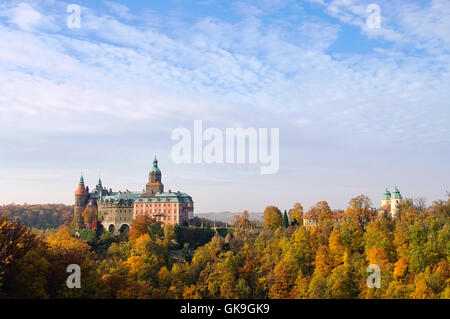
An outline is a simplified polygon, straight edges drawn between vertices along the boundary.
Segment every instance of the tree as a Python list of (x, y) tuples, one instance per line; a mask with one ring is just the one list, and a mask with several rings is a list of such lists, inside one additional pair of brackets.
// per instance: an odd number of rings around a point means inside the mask
[(280, 210), (275, 206), (269, 206), (265, 209), (264, 214), (264, 227), (267, 229), (275, 229), (281, 226), (282, 222), (282, 215)]
[(137, 239), (138, 238), (144, 234), (149, 233), (150, 227), (152, 223), (151, 217), (148, 215), (142, 214), (144, 215), (138, 215), (133, 221), (130, 232), (129, 233), (129, 237), (133, 239)]
[(0, 282), (1, 284), (1, 279), (12, 265), (19, 260), (31, 249), (39, 245), (35, 235), (31, 233), (31, 230), (20, 221), (13, 221), (3, 215), (0, 215)]
[(407, 199), (399, 203), (398, 210), (398, 218), (403, 222), (409, 225), (414, 224), (420, 217), (419, 209), (415, 207), (415, 206), (412, 199)]
[(231, 221), (232, 226), (238, 229), (239, 230), (246, 230), (251, 228), (251, 223), (249, 219), (249, 214), (247, 210), (245, 210), (242, 215), (243, 216), (235, 215), (233, 218), (232, 223)]
[(315, 272), (319, 274), (323, 277), (327, 277), (331, 272), (332, 268), (332, 263), (330, 259), (330, 253), (328, 247), (325, 245), (320, 245), (316, 255), (315, 262)]
[(303, 206), (299, 203), (295, 203), (293, 208), (289, 210), (289, 217), (292, 224), (299, 225), (303, 225)]
[(167, 242), (169, 242), (176, 239), (175, 228), (173, 224), (168, 224), (164, 225), (164, 237)]
[(303, 299), (307, 299), (308, 297), (308, 293), (310, 281), (310, 277), (308, 276), (303, 276), (302, 272), (300, 271), (299, 271), (295, 284), (294, 288), (291, 293), (291, 298)]
[(318, 215), (319, 220), (324, 221), (328, 220), (332, 218), (332, 213), (331, 209), (328, 204), (327, 201), (321, 201), (316, 203), (313, 209)]
[(425, 225), (424, 225), (418, 221), (411, 225), (408, 229), (408, 237), (409, 247), (408, 256), (410, 261), (409, 265), (412, 272), (420, 273), (424, 271), (426, 267), (430, 264), (430, 257), (425, 248), (428, 240), (428, 231)]
[(289, 220), (286, 210), (284, 212), (282, 224), (282, 227), (287, 228), (289, 225)]
[(402, 278), (406, 275), (408, 266), (408, 262), (407, 262), (406, 258), (401, 258), (395, 263), (394, 267), (393, 276), (396, 280), (398, 280)]
[(344, 255), (347, 251), (347, 249), (343, 244), (342, 242), (340, 230), (336, 227), (332, 232), (329, 238), (329, 246), (330, 256), (332, 261), (333, 267), (335, 267), (340, 264), (343, 263), (344, 259)]
[(251, 289), (247, 283), (245, 279), (241, 278), (238, 280), (237, 289), (239, 296), (240, 299), (247, 299), (251, 297)]
[(409, 299), (411, 294), (414, 290), (414, 289), (413, 285), (403, 284), (402, 282), (398, 281), (394, 281), (390, 282), (389, 286), (384, 296), (384, 298), (395, 299)]
[(354, 198), (349, 201), (349, 205), (345, 213), (346, 218), (353, 224), (358, 226), (364, 231), (366, 226), (370, 220), (371, 214), (371, 202), (369, 198), (365, 195), (360, 195)]
[(327, 279), (322, 276), (318, 274), (316, 274), (311, 279), (308, 292), (309, 298), (314, 299), (324, 299), (329, 298), (329, 292), (327, 286)]
[[(49, 233), (45, 237), (45, 243), (48, 247), (47, 252), (47, 258), (50, 265), (49, 272), (48, 293), (50, 298), (98, 298), (104, 294), (104, 288), (101, 278), (96, 269), (96, 263), (94, 259), (95, 254), (85, 240), (75, 238), (71, 236), (71, 230), (67, 227), (60, 227), (57, 231)], [(67, 276), (67, 266), (73, 264), (79, 265), (82, 272), (83, 283), (80, 289), (68, 289), (66, 284)]]
[(351, 265), (345, 263), (333, 269), (332, 273), (330, 276), (328, 285), (330, 286), (331, 290), (331, 294), (333, 298), (346, 299), (356, 298), (358, 294), (358, 279), (355, 275), (354, 270)]
[(415, 289), (411, 296), (412, 299), (435, 299), (438, 297), (437, 296), (429, 285), (427, 281), (428, 274), (426, 273), (422, 273), (418, 275), (417, 276), (414, 282)]
[(290, 292), (294, 285), (296, 277), (296, 273), (285, 260), (281, 260), (274, 269), (274, 284), (270, 287), (269, 296), (272, 299), (284, 299), (289, 298)]

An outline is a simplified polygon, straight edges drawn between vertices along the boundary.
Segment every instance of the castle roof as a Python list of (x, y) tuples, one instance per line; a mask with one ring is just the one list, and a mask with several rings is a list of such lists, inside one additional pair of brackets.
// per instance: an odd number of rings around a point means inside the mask
[(75, 195), (87, 195), (87, 193), (86, 189), (84, 185), (84, 179), (82, 175), (81, 175), (78, 186), (75, 192)]
[(304, 215), (304, 219), (308, 219), (317, 220), (318, 218), (318, 214), (313, 210), (312, 210), (308, 212)]
[(153, 162), (153, 166), (150, 172), (153, 173), (161, 173), (160, 169), (158, 167), (158, 162), (156, 158), (156, 156)]
[(386, 189), (386, 190), (383, 195), (382, 199), (389, 199), (391, 198), (391, 194), (387, 188)]
[(79, 184), (75, 192), (75, 195), (87, 195), (87, 192), (85, 187), (83, 186), (85, 185)]
[(90, 196), (93, 198), (97, 199), (101, 197), (112, 195), (114, 193), (111, 193), (106, 189), (100, 187), (96, 187), (91, 193), (90, 191)]
[(397, 198), (401, 199), (402, 197), (402, 195), (401, 195), (399, 190), (398, 190), (396, 186), (395, 188), (391, 195), (391, 198)]
[(113, 192), (108, 194), (110, 195), (104, 196), (102, 198), (102, 203), (124, 203), (131, 204), (135, 202), (137, 198), (138, 198), (144, 193), (140, 192), (131, 192), (127, 191), (129, 192)]
[[(312, 210), (311, 210), (304, 215), (304, 219), (313, 220), (317, 220), (319, 219), (319, 215), (314, 209)], [(345, 215), (345, 213), (332, 213), (331, 219), (340, 219), (344, 217)]]
[(152, 202), (184, 202), (188, 203), (193, 202), (192, 197), (185, 193), (177, 192), (159, 192), (149, 197), (143, 197), (136, 200), (136, 202), (141, 202), (145, 203)]
[(146, 193), (140, 192), (114, 192), (102, 197), (102, 203), (126, 203), (131, 204), (135, 202), (141, 203), (162, 202), (175, 202), (192, 203), (192, 197), (185, 193), (177, 192), (159, 192), (149, 197), (140, 197)]

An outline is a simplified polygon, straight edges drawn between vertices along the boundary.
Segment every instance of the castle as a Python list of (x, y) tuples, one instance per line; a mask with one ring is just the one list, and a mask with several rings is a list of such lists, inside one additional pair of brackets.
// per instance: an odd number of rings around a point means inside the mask
[(161, 172), (159, 168), (157, 158), (153, 162), (153, 166), (149, 174), (149, 179), (145, 189), (141, 192), (121, 191), (115, 192), (102, 186), (101, 178), (93, 191), (89, 191), (89, 187), (85, 185), (83, 176), (82, 175), (75, 193), (74, 218), (75, 228), (79, 229), (96, 227), (100, 223), (108, 231), (112, 233), (127, 233), (130, 229), (133, 220), (139, 215), (148, 215), (152, 218), (164, 224), (170, 224), (189, 225), (193, 219), (193, 202), (191, 196), (185, 193), (168, 191), (164, 193), (164, 186), (161, 180)]

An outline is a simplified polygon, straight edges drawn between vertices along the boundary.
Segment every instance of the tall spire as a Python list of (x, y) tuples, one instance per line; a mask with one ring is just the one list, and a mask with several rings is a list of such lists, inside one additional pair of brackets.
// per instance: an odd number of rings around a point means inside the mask
[(158, 167), (158, 161), (156, 157), (156, 155), (153, 162), (153, 166), (150, 173), (153, 174), (151, 173), (156, 173), (161, 174), (161, 172), (159, 168)]
[(99, 174), (99, 179), (97, 185), (96, 184), (97, 188), (102, 188), (102, 183), (100, 175)]
[(86, 195), (87, 193), (87, 191), (85, 187), (84, 182), (83, 174), (81, 172), (81, 178), (80, 176), (79, 184), (75, 192), (75, 195)]

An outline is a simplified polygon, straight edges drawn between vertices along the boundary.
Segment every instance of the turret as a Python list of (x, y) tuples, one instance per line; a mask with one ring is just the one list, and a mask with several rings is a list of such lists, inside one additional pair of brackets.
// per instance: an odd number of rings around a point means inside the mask
[(386, 190), (381, 200), (381, 206), (384, 206), (390, 203), (391, 198), (391, 194), (389, 190), (386, 187)]
[(146, 194), (144, 195), (150, 196), (158, 192), (163, 192), (164, 190), (164, 186), (161, 181), (161, 172), (159, 168), (158, 167), (158, 162), (156, 158), (156, 156), (153, 162), (153, 166), (149, 174), (149, 181), (146, 185)]
[(398, 210), (398, 206), (401, 200), (402, 200), (402, 196), (396, 186), (395, 188), (391, 195), (391, 215), (394, 219), (395, 218)]
[(101, 190), (103, 187), (102, 186), (102, 182), (100, 177), (96, 186), (97, 189)]
[(83, 224), (84, 224), (83, 221), (82, 214), (84, 210), (88, 200), (89, 195), (85, 187), (84, 183), (84, 179), (82, 175), (81, 175), (78, 186), (75, 192), (74, 218), (76, 228), (82, 228)]

